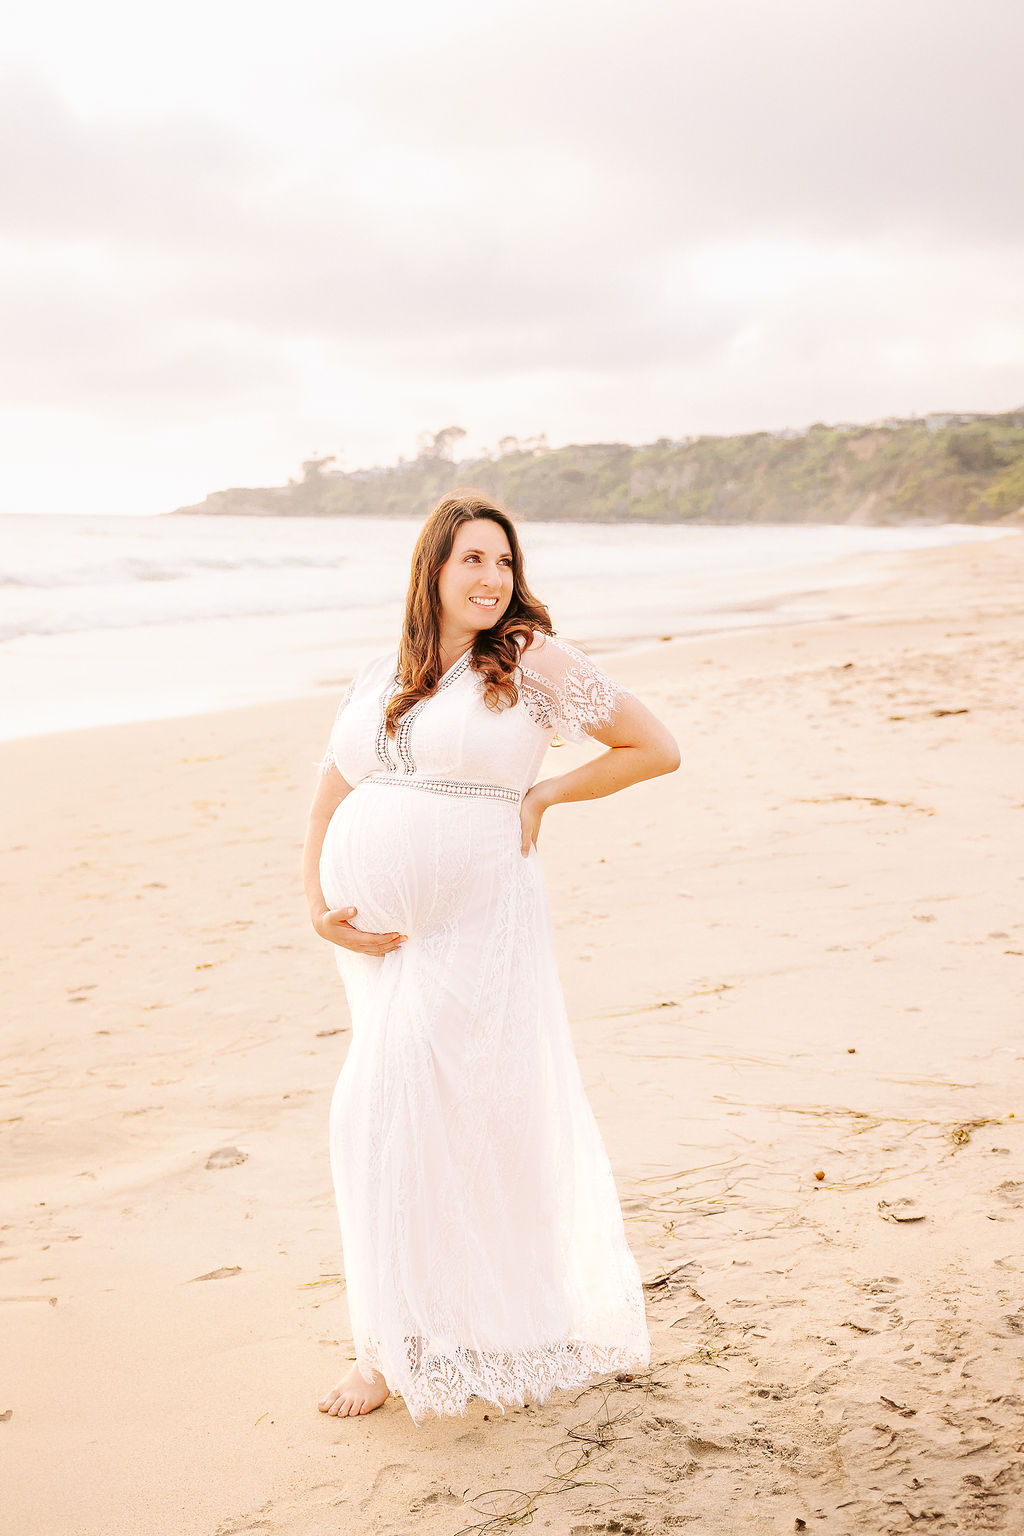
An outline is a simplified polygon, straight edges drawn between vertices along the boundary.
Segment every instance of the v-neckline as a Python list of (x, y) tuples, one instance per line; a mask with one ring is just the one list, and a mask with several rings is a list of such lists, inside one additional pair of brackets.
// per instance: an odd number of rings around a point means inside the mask
[[(472, 657), (472, 647), (470, 647), (440, 676), (432, 693), (419, 702), (424, 703), (428, 699), (434, 697), (439, 690), (455, 679), (461, 669), (468, 665)], [(394, 686), (400, 686), (400, 680), (397, 667), (394, 676)]]
[(443, 672), (439, 678), (436, 686), (440, 687), (442, 683), (464, 663), (467, 663), (472, 654), (472, 647), (469, 647), (462, 655)]

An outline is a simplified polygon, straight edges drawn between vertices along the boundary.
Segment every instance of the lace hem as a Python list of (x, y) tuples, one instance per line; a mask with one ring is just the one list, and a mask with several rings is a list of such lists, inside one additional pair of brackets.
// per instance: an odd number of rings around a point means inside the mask
[[(631, 1345), (602, 1346), (575, 1339), (540, 1349), (520, 1352), (459, 1349), (448, 1355), (421, 1353), (415, 1340), (407, 1341), (411, 1378), (390, 1390), (402, 1398), (413, 1420), (419, 1425), (425, 1417), (465, 1417), (470, 1399), (477, 1398), (505, 1412), (505, 1406), (523, 1407), (528, 1396), (535, 1405), (544, 1405), (555, 1391), (588, 1385), (592, 1379), (625, 1370), (641, 1370), (649, 1367), (651, 1350), (647, 1335)], [(374, 1372), (387, 1376), (377, 1350), (370, 1344), (356, 1360), (363, 1378), (371, 1383)]]

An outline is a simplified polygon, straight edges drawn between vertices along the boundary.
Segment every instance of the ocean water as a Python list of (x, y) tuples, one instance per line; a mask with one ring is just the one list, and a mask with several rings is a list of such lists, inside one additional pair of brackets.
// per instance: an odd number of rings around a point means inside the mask
[[(166, 717), (338, 689), (357, 665), (396, 642), (418, 522), (410, 520), (281, 518), (0, 516), (0, 739), (122, 721)], [(828, 617), (843, 611), (841, 593), (904, 551), (1000, 536), (1002, 531), (953, 525), (907, 528), (812, 525), (708, 527), (558, 523), (519, 524), (530, 586), (550, 608), (556, 631), (597, 651), (674, 636)]]

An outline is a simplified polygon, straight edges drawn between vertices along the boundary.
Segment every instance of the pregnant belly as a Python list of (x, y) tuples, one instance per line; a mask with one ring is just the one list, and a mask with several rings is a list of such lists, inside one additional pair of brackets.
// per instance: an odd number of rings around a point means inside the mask
[(343, 799), (327, 828), (320, 861), (321, 887), (331, 908), (354, 906), (358, 909), (352, 925), (368, 932), (400, 931), (412, 938), (426, 936), (454, 920), (472, 920), (493, 909), (504, 883), (521, 879), (528, 861), (521, 857), (519, 807), (508, 801), (448, 797), (402, 786), (361, 784)]

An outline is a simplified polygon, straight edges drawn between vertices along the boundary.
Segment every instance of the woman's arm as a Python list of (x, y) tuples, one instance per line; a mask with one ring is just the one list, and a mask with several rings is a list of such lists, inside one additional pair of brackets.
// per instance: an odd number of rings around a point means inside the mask
[(675, 771), (680, 766), (680, 752), (674, 738), (658, 718), (633, 695), (622, 695), (613, 723), (592, 729), (588, 734), (610, 749), (597, 757), (561, 775), (540, 781), (528, 791), (522, 803), (521, 818), (523, 830), (522, 854), (528, 856), (531, 843), (536, 845), (542, 815), (551, 805), (602, 797), (649, 778)]
[(321, 886), (319, 872), (320, 859), (326, 831), (335, 811), (352, 788), (343, 778), (335, 765), (321, 773), (309, 814), (303, 852), (303, 882), (311, 919), (316, 928), (318, 918), (329, 910)]
[(367, 933), (352, 927), (349, 920), (357, 914), (357, 908), (350, 907), (331, 910), (324, 896), (320, 880), (319, 867), (323, 844), (328, 825), (341, 802), (353, 790), (334, 765), (322, 772), (310, 810), (303, 852), (303, 882), (313, 927), (320, 936), (330, 942), (363, 954), (382, 956), (406, 940), (400, 933), (381, 934)]

